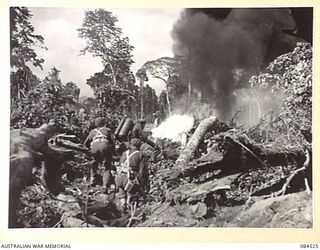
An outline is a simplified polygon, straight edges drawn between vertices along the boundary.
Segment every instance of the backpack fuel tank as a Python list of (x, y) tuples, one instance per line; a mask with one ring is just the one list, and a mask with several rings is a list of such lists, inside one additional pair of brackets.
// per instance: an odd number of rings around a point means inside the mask
[(118, 138), (119, 134), (120, 131), (127, 117), (123, 117), (119, 123), (114, 133), (115, 137)]
[(130, 118), (126, 117), (121, 120), (115, 132), (115, 135), (118, 139), (123, 140), (127, 139), (129, 133), (132, 129), (134, 124), (133, 120)]

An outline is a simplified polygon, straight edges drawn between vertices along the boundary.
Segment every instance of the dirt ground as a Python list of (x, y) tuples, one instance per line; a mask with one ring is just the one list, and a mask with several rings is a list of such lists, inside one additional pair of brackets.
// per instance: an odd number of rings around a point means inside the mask
[(137, 226), (160, 227), (236, 227), (275, 228), (312, 228), (312, 195), (302, 190), (302, 192), (290, 194), (282, 196), (265, 199), (257, 199), (240, 206), (217, 206), (212, 212), (202, 216), (206, 212), (204, 206), (202, 208), (200, 202), (195, 205), (189, 205), (185, 204), (178, 206), (172, 206), (168, 203), (156, 206), (152, 209), (151, 216), (144, 222)]

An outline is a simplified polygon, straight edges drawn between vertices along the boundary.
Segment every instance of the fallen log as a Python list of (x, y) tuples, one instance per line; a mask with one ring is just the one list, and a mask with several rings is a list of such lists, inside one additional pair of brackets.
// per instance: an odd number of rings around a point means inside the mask
[(212, 116), (208, 118), (203, 120), (199, 125), (189, 140), (186, 146), (180, 154), (176, 162), (176, 167), (182, 167), (186, 164), (191, 160), (193, 155), (196, 151), (198, 147), (204, 136), (211, 126), (212, 126), (218, 121), (216, 116)]
[[(171, 188), (165, 195), (166, 200), (173, 201), (177, 204), (189, 202), (194, 203), (201, 202), (212, 196), (211, 194), (220, 190), (228, 190), (232, 181), (236, 179), (242, 173), (249, 173), (249, 170), (280, 166), (289, 166), (294, 169), (298, 169), (305, 163), (306, 159), (303, 145), (299, 145), (292, 147), (287, 147), (284, 145), (264, 145), (253, 142), (246, 134), (243, 134), (236, 130), (219, 133), (213, 137), (214, 143), (210, 143), (214, 146), (207, 152), (211, 152), (211, 158), (207, 154), (204, 162), (195, 160), (191, 162), (193, 151), (199, 144), (194, 143), (194, 141), (190, 143), (191, 150), (187, 148), (182, 153), (173, 168), (160, 171), (159, 175), (170, 184)], [(201, 178), (195, 180), (199, 183), (191, 183), (185, 184), (181, 183), (181, 178)], [(230, 181), (228, 176), (236, 176)], [(212, 176), (203, 175), (207, 173), (212, 173)]]
[(285, 145), (274, 144), (270, 144), (266, 145), (254, 143), (246, 134), (242, 134), (239, 132), (227, 133), (220, 133), (215, 137), (221, 137), (217, 140), (222, 140), (223, 148), (226, 156), (233, 155), (237, 157), (241, 154), (241, 150), (246, 150), (245, 157), (246, 159), (251, 161), (257, 167), (266, 167), (266, 165), (277, 166), (282, 166), (290, 164), (297, 164), (298, 166), (302, 166), (305, 160), (304, 149), (304, 145), (299, 145), (290, 147), (286, 147)]
[(211, 151), (213, 155), (210, 162), (200, 163), (193, 164), (195, 162), (186, 163), (183, 168), (175, 167), (167, 171), (166, 175), (170, 181), (171, 180), (188, 177), (194, 177), (217, 170), (221, 170), (224, 175), (232, 174), (241, 172), (245, 172), (251, 169), (272, 166), (281, 166), (296, 165), (298, 168), (302, 166), (306, 158), (304, 152), (303, 146), (298, 146), (289, 148), (282, 145), (266, 145), (256, 144), (245, 135), (233, 130), (234, 131), (220, 133), (213, 137), (214, 139), (221, 144), (222, 152), (216, 151)]

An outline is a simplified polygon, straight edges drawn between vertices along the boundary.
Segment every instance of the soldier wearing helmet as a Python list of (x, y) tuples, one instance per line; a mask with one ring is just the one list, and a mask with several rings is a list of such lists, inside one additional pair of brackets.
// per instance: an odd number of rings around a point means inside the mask
[(119, 190), (118, 197), (120, 200), (122, 211), (125, 212), (129, 206), (138, 201), (141, 196), (142, 198), (149, 188), (149, 176), (147, 163), (145, 158), (143, 154), (140, 150), (140, 148), (142, 141), (136, 138), (132, 138), (130, 142), (129, 148), (124, 148), (120, 160), (120, 168), (117, 172), (115, 179), (116, 186)]
[(144, 130), (146, 124), (146, 120), (144, 119), (139, 119), (136, 123), (132, 129), (130, 136), (131, 138), (135, 138), (140, 140), (142, 141), (146, 141), (148, 136), (146, 132)]
[(113, 178), (111, 173), (112, 167), (111, 163), (115, 145), (113, 135), (110, 129), (106, 127), (104, 117), (97, 117), (95, 120), (95, 129), (91, 130), (89, 134), (84, 143), (87, 148), (89, 148), (94, 160), (92, 166), (91, 170), (91, 174), (93, 177), (92, 184), (96, 184), (98, 175), (96, 171), (100, 168), (103, 172), (103, 187), (105, 187), (108, 193), (108, 189), (113, 182)]

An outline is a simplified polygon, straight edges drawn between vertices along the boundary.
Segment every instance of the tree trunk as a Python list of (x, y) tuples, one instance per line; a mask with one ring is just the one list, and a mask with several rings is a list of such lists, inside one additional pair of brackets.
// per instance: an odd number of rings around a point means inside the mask
[(144, 117), (144, 105), (143, 92), (144, 88), (143, 83), (143, 79), (140, 79), (140, 96), (141, 100), (140, 98), (141, 104), (141, 111), (140, 118), (143, 119)]
[(166, 86), (166, 91), (167, 95), (166, 93), (168, 107), (169, 117), (171, 114), (171, 105), (169, 95), (169, 91), (167, 85)]
[[(296, 164), (297, 166), (301, 166), (305, 159), (303, 148), (293, 148), (289, 150), (285, 147), (276, 146), (272, 147), (265, 147), (262, 145), (254, 144), (245, 137), (241, 135), (237, 135), (236, 138), (225, 137), (223, 140), (228, 140), (228, 147), (224, 152), (223, 156), (218, 154), (213, 158), (211, 162), (202, 163), (194, 165), (190, 165), (182, 170), (180, 173), (172, 174), (172, 176), (185, 177), (193, 177), (217, 170), (221, 170), (222, 175), (244, 172), (252, 168), (258, 168), (272, 166), (286, 166), (292, 164)], [(226, 134), (225, 132), (220, 134)]]
[(109, 64), (112, 76), (114, 86), (115, 85), (117, 85), (116, 75), (112, 64), (110, 59), (110, 55), (108, 58), (108, 64)]
[(208, 118), (203, 120), (199, 125), (192, 136), (189, 140), (185, 149), (181, 152), (179, 157), (176, 162), (176, 166), (180, 167), (185, 165), (191, 160), (193, 155), (196, 151), (198, 147), (204, 136), (210, 127), (214, 125), (217, 121), (217, 117), (216, 116), (212, 116)]
[[(173, 180), (180, 178), (191, 177), (195, 177), (218, 170), (221, 170), (219, 177), (237, 173), (241, 173), (253, 168), (261, 168), (271, 166), (284, 166), (293, 165), (302, 166), (305, 160), (304, 152), (302, 147), (291, 148), (290, 150), (284, 146), (275, 145), (271, 147), (253, 143), (247, 136), (237, 133), (225, 132), (217, 134), (214, 139), (224, 145), (224, 153), (216, 152), (211, 152), (211, 160), (203, 163), (190, 162), (192, 154), (195, 152), (197, 146), (202, 139), (203, 138), (195, 133), (195, 132), (184, 151), (182, 151), (176, 163), (175, 167), (163, 173), (164, 179)], [(204, 128), (202, 122), (198, 128)]]
[(188, 81), (188, 105), (187, 110), (189, 110), (191, 103), (191, 94), (192, 88), (191, 83), (192, 82)]

